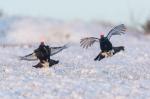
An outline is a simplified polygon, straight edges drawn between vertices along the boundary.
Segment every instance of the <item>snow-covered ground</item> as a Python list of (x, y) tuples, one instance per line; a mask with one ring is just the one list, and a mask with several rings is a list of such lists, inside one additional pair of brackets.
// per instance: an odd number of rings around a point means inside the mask
[[(125, 45), (125, 51), (121, 52), (110, 58), (105, 59), (99, 62), (92, 61), (99, 52), (99, 48), (98, 44), (96, 44), (87, 50), (80, 47), (79, 40), (81, 37), (88, 36), (98, 36), (100, 31), (109, 31), (110, 27), (105, 28), (101, 26), (93, 24), (81, 24), (78, 22), (74, 25), (67, 23), (70, 25), (63, 26), (62, 30), (69, 31), (71, 38), (68, 40), (71, 46), (60, 53), (52, 57), (52, 59), (60, 60), (60, 63), (50, 68), (46, 68), (38, 69), (31, 67), (39, 62), (35, 61), (36, 62), (27, 61), (20, 61), (18, 57), (25, 55), (29, 53), (38, 46), (32, 40), (33, 32), (29, 33), (32, 37), (25, 42), (28, 37), (22, 38), (23, 42), (19, 39), (16, 39), (22, 36), (17, 34), (21, 33), (24, 35), (27, 28), (31, 29), (29, 31), (37, 30), (37, 28), (32, 29), (31, 27), (37, 26), (40, 31), (46, 30), (44, 32), (48, 31), (48, 24), (54, 25), (50, 22), (51, 23), (41, 21), (44, 25), (38, 26), (38, 22), (33, 24), (23, 25), (17, 28), (18, 24), (17, 25), (18, 19), (15, 24), (9, 27), (9, 31), (6, 31), (7, 35), (2, 40), (6, 40), (9, 46), (2, 47), (1, 45), (0, 50), (0, 99), (150, 99), (150, 43), (150, 39), (143, 36), (135, 36), (128, 32), (126, 35), (118, 36), (112, 38), (113, 44), (117, 46), (120, 45)], [(24, 45), (25, 46), (10, 46), (9, 43), (11, 44), (11, 41), (8, 42), (8, 38), (12, 40), (16, 40), (20, 43), (29, 43), (34, 46), (29, 47)], [(54, 46), (63, 45), (57, 38), (58, 43), (49, 43)], [(29, 20), (25, 21), (25, 18), (22, 24), (27, 24)], [(52, 38), (51, 31), (51, 26), (50, 29), (49, 34)], [(57, 23), (58, 25), (54, 28), (57, 30), (57, 26), (63, 23)], [(40, 37), (35, 34), (33, 38)], [(47, 25), (47, 29), (43, 28)], [(11, 29), (14, 25), (15, 28)], [(68, 41), (63, 41), (66, 43)], [(22, 22), (22, 19), (19, 21)], [(60, 26), (58, 29), (60, 29), (61, 25)], [(28, 35), (28, 33), (25, 34)]]

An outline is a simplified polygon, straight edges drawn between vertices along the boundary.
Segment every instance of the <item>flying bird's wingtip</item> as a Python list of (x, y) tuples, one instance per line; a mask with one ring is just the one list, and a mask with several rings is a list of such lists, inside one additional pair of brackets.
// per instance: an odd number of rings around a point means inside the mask
[(18, 57), (19, 60), (23, 60), (23, 57), (21, 56)]
[(70, 43), (68, 43), (64, 45), (63, 48), (65, 49), (69, 47), (70, 47)]

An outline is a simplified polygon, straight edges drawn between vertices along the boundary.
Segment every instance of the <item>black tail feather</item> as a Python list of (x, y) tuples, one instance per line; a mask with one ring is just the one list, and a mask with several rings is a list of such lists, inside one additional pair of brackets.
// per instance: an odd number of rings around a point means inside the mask
[(54, 65), (59, 63), (59, 61), (58, 60), (54, 60), (50, 59), (49, 64), (50, 67)]
[(122, 51), (126, 50), (124, 48), (124, 46), (121, 46), (117, 47), (113, 47), (114, 52), (113, 55), (114, 55), (122, 50)]
[(51, 67), (54, 65), (59, 63), (59, 61), (53, 60), (51, 59), (48, 61), (41, 62), (34, 66), (33, 67), (37, 68), (41, 68), (46, 66), (47, 68), (48, 66)]

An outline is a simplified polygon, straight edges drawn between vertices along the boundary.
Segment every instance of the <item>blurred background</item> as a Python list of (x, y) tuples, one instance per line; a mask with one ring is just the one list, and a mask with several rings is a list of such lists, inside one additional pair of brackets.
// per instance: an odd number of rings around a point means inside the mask
[(17, 43), (22, 44), (37, 43), (41, 41), (52, 42), (79, 42), (80, 38), (86, 36), (98, 36), (99, 32), (103, 32), (107, 33), (113, 26), (124, 23), (128, 27), (128, 31), (131, 33), (141, 35), (150, 33), (150, 12), (149, 0), (92, 0), (61, 0), (63, 1), (57, 0), (4, 0), (0, 0), (0, 44), (15, 44)]

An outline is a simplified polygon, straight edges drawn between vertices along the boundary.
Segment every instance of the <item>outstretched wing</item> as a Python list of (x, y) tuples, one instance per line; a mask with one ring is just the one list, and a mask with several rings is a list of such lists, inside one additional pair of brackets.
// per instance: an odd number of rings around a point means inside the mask
[(34, 61), (38, 60), (37, 56), (35, 52), (32, 53), (22, 57), (20, 57), (21, 60)]
[[(34, 61), (38, 60), (38, 56), (39, 58), (41, 54), (39, 50), (37, 49), (32, 53), (22, 57), (20, 57), (21, 60)], [(49, 50), (51, 51), (51, 55), (49, 56), (52, 56), (58, 53), (64, 49), (68, 48), (67, 47), (67, 45), (63, 45), (65, 46), (57, 47), (51, 47)]]
[(64, 49), (68, 48), (67, 45), (63, 45), (65, 46), (57, 47), (51, 47), (50, 49), (51, 53), (51, 57), (52, 56), (58, 53)]
[(119, 25), (110, 30), (110, 31), (106, 37), (109, 39), (113, 36), (111, 35), (120, 35), (125, 33), (126, 29), (125, 25), (124, 24), (120, 24), (122, 25)]
[(95, 42), (99, 42), (100, 39), (93, 37), (89, 37), (81, 39), (80, 43), (83, 48), (87, 48), (94, 44)]

